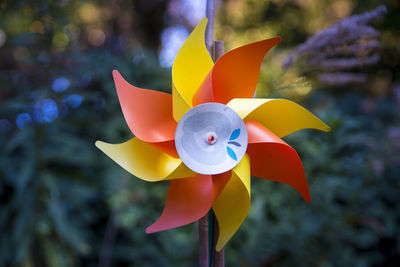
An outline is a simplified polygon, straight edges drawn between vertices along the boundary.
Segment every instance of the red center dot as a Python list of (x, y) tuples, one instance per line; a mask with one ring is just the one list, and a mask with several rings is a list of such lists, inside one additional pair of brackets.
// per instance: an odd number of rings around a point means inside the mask
[(212, 135), (211, 135), (209, 136), (208, 137), (208, 142), (211, 144), (215, 139), (216, 138)]

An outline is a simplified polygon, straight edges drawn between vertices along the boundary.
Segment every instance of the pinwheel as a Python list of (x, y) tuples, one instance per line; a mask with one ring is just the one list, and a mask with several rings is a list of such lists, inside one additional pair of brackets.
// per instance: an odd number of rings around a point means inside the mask
[(300, 158), (294, 149), (284, 142), (281, 138), (296, 131), (307, 128), (329, 131), (329, 127), (307, 110), (291, 101), (282, 99), (252, 99), (254, 94), (262, 61), (267, 52), (280, 41), (279, 37), (268, 39), (242, 46), (224, 54), (214, 64), (206, 48), (204, 39), (207, 20), (205, 17), (191, 33), (176, 56), (172, 69), (172, 94), (138, 88), (125, 81), (118, 71), (113, 70), (113, 76), (123, 114), (128, 125), (135, 137), (121, 144), (113, 144), (97, 141), (96, 146), (122, 167), (135, 176), (146, 181), (153, 182), (170, 180), (164, 209), (159, 219), (145, 230), (148, 234), (185, 225), (194, 222), (208, 213), (212, 208), (218, 221), (219, 233), (216, 250), (221, 250), (238, 229), (247, 215), (250, 205), (250, 181), (251, 175), (261, 178), (287, 184), (295, 188), (308, 203), (311, 199), (307, 182)]

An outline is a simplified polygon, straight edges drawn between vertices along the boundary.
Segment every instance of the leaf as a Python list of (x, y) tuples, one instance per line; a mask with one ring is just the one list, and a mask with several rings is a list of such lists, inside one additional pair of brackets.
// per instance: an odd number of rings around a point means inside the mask
[(234, 151), (229, 147), (227, 147), (227, 152), (230, 157), (235, 160), (237, 160), (237, 157)]
[(232, 132), (232, 133), (229, 139), (229, 140), (233, 140), (239, 137), (240, 133), (240, 128), (236, 129)]
[(238, 147), (242, 147), (241, 146), (238, 142), (233, 141), (229, 141), (228, 144), (230, 144), (234, 145)]

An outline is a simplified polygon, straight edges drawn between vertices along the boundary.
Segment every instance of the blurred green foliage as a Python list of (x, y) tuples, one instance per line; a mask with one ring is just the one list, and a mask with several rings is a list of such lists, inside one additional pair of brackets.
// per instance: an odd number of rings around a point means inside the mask
[[(132, 137), (122, 115), (110, 72), (116, 68), (134, 85), (170, 92), (170, 69), (160, 68), (156, 52), (160, 45), (160, 30), (171, 21), (176, 21), (166, 8), (175, 1), (80, 1), (74, 0), (29, 2), (22, 0), (0, 2), (0, 123), (0, 266), (195, 266), (197, 262), (197, 229), (195, 224), (151, 235), (145, 234), (144, 229), (158, 218), (162, 210), (168, 183), (146, 183), (131, 176), (94, 147), (95, 139), (118, 143)], [(308, 204), (303, 202), (296, 191), (285, 185), (254, 178), (252, 182), (252, 205), (249, 215), (226, 249), (226, 266), (400, 266), (400, 139), (399, 26), (399, 4), (395, 1), (384, 1), (390, 12), (378, 26), (382, 33), (382, 62), (373, 68), (373, 72), (386, 74), (366, 88), (328, 88), (314, 83), (311, 77), (303, 76), (299, 69), (282, 70), (280, 64), (287, 52), (313, 34), (341, 18), (375, 8), (381, 2), (348, 0), (334, 1), (239, 1), (221, 1), (217, 16), (216, 37), (225, 41), (227, 49), (274, 35), (281, 35), (284, 41), (265, 58), (257, 90), (257, 97), (285, 97), (301, 102), (331, 126), (333, 130), (328, 134), (310, 130), (298, 132), (284, 139), (300, 154), (308, 179), (313, 201)], [(19, 130), (16, 120), (20, 113), (35, 114), (36, 104), (48, 98), (54, 99), (59, 108), (59, 117), (49, 123), (33, 122)], [(52, 84), (58, 77), (66, 77), (70, 83), (67, 90), (59, 92), (52, 91)], [(81, 95), (84, 101), (77, 109), (65, 104), (65, 99), (72, 93)]]

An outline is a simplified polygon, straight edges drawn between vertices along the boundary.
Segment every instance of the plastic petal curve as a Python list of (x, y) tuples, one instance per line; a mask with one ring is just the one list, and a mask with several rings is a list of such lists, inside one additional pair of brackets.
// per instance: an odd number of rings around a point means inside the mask
[(213, 209), (217, 219), (219, 228), (219, 235), (215, 250), (220, 251), (231, 238), (238, 229), (246, 217), (250, 207), (250, 160), (247, 154), (245, 155), (239, 164), (233, 169), (231, 178), (222, 191), (216, 200), (213, 206)]
[(213, 62), (205, 45), (205, 31), (207, 24), (207, 19), (203, 18), (190, 35), (182, 46), (177, 55), (173, 64), (172, 71), (173, 116), (177, 122), (192, 106), (192, 98), (195, 93), (213, 66)]
[(310, 128), (328, 132), (331, 128), (303, 107), (291, 101), (283, 99), (247, 99), (237, 98), (230, 101), (227, 105), (238, 113), (243, 120), (256, 120), (258, 121), (279, 137), (283, 137), (302, 129)]
[(165, 207), (159, 219), (153, 224), (146, 229), (147, 234), (161, 231), (185, 225), (194, 222), (207, 214), (213, 203), (213, 181), (211, 175), (200, 175), (188, 178), (171, 180), (165, 205)]
[(163, 142), (171, 140), (174, 140), (176, 126), (176, 122), (173, 118), (172, 113), (172, 98), (170, 94), (165, 93), (152, 90), (143, 89), (133, 86), (126, 81), (116, 69), (113, 73), (114, 80), (117, 91), (120, 104), (126, 121), (130, 129), (134, 135), (143, 141), (152, 143), (155, 142)]
[(214, 202), (225, 187), (232, 175), (232, 171), (227, 171), (227, 172), (215, 175), (212, 175), (213, 183), (214, 196), (213, 201)]
[(247, 153), (249, 154), (251, 161), (251, 172), (254, 176), (290, 185), (298, 191), (306, 202), (310, 202), (311, 198), (307, 181), (301, 161), (296, 151), (277, 136), (262, 125), (256, 121), (245, 121), (249, 137), (249, 141)]
[(175, 140), (168, 140), (170, 141), (152, 143), (148, 143), (150, 144), (158, 149), (163, 152), (175, 158), (179, 158), (175, 145)]
[(204, 81), (193, 99), (193, 104), (196, 105), (213, 101), (225, 104), (235, 97), (244, 98), (249, 98), (253, 97), (257, 83), (261, 64), (264, 57), (271, 48), (281, 41), (281, 37), (276, 37), (244, 45), (232, 50), (221, 56), (216, 62), (212, 70)]
[(181, 178), (190, 177), (197, 175), (185, 166), (180, 159), (174, 158), (167, 154), (160, 151), (151, 145), (136, 138), (133, 138), (126, 142), (121, 144), (111, 144), (99, 141), (96, 142), (96, 146), (119, 165), (135, 176), (143, 180), (151, 182)]

